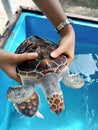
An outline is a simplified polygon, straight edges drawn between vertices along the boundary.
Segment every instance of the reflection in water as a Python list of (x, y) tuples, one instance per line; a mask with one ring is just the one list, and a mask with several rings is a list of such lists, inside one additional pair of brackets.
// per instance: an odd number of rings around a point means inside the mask
[(86, 96), (84, 98), (84, 104), (86, 107), (85, 117), (87, 122), (89, 123), (87, 124), (91, 124), (92, 121), (95, 115), (95, 109), (90, 109), (89, 105), (88, 104), (88, 98), (90, 97)]
[[(72, 73), (80, 73), (85, 76), (86, 76), (86, 81), (93, 83), (91, 82), (95, 81), (91, 78), (91, 75), (94, 75), (97, 71), (98, 73), (98, 66), (97, 68), (98, 64), (98, 56), (96, 53), (94, 56), (91, 54), (80, 54), (76, 56), (75, 59), (70, 66), (70, 69)], [(95, 80), (98, 81), (98, 78)], [(94, 57), (96, 58), (93, 58)]]
[[(84, 101), (83, 105), (85, 106), (85, 119), (87, 123), (87, 125), (86, 130), (88, 126), (88, 129), (91, 130), (97, 130), (97, 126), (98, 127), (96, 123), (94, 123), (94, 119), (95, 120), (97, 116), (96, 115), (96, 111), (97, 103), (95, 107), (92, 103), (95, 101), (93, 100), (92, 102), (90, 98), (92, 97), (90, 96), (93, 96), (94, 99), (95, 92), (94, 89), (97, 87), (98, 83), (98, 56), (96, 53), (95, 55), (89, 54), (78, 54), (80, 55), (76, 55), (75, 58), (75, 59), (71, 65), (70, 64), (70, 69), (72, 73), (79, 73), (83, 75), (84, 78), (85, 76), (85, 90), (83, 95)], [(93, 85), (93, 89), (91, 89), (92, 87)], [(92, 92), (94, 91), (94, 93)], [(93, 94), (91, 95), (89, 94)], [(96, 98), (95, 99), (96, 101)]]

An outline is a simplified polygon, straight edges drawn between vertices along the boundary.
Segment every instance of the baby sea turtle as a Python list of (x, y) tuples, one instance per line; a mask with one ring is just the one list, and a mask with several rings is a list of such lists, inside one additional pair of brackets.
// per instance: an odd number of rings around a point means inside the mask
[(54, 43), (46, 39), (36, 36), (32, 36), (28, 38), (23, 42), (22, 42), (18, 48), (17, 48), (15, 53), (19, 53), (18, 54), (26, 52), (28, 53), (31, 52), (37, 52), (38, 54), (38, 58), (32, 60), (26, 61), (23, 62), (18, 65), (16, 69), (17, 73), (21, 79), (22, 85), (23, 86), (14, 87), (10, 87), (7, 93), (7, 99), (15, 103), (15, 108), (22, 114), (30, 117), (34, 116), (38, 110), (39, 102), (39, 95), (36, 93), (35, 88), (35, 84), (41, 84), (42, 87), (44, 91), (49, 105), (52, 111), (56, 113), (56, 114), (60, 114), (61, 112), (64, 108), (64, 103), (63, 94), (60, 85), (60, 81), (62, 80), (65, 85), (72, 88), (81, 88), (84, 84), (84, 80), (77, 74), (70, 74), (67, 65), (67, 57), (63, 54), (57, 57), (58, 58), (53, 58), (50, 56), (51, 52), (55, 50), (58, 47)]

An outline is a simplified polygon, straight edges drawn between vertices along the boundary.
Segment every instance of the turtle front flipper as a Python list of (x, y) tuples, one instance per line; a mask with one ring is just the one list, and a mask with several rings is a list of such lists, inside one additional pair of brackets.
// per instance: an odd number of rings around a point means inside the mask
[(54, 93), (54, 94), (48, 97), (47, 98), (48, 103), (50, 106), (51, 110), (57, 114), (58, 116), (64, 108), (64, 103), (62, 94), (56, 93)]
[(37, 93), (35, 91), (30, 98), (29, 98), (25, 101), (21, 103), (15, 103), (14, 105), (17, 111), (23, 115), (24, 115), (28, 117), (33, 117), (36, 113), (38, 109), (39, 105), (39, 97)]
[(63, 77), (63, 81), (65, 85), (72, 88), (77, 89), (81, 88), (84, 84), (84, 80), (81, 78), (79, 74), (72, 74), (67, 77)]

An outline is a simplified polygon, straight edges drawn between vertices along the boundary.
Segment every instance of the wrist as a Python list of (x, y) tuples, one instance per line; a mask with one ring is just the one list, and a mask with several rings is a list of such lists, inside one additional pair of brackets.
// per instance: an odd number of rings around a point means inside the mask
[(63, 37), (64, 36), (70, 35), (75, 36), (75, 33), (73, 28), (71, 24), (70, 24), (66, 26), (58, 33)]
[(64, 19), (66, 20), (64, 20), (57, 25), (56, 28), (56, 29), (59, 34), (61, 30), (70, 24), (72, 24), (72, 20), (67, 18)]

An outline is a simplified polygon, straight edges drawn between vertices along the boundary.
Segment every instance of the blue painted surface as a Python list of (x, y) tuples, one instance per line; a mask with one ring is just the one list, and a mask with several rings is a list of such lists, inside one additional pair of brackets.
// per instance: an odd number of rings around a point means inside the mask
[[(41, 119), (35, 116), (34, 118), (23, 117), (14, 109), (13, 104), (9, 102), (6, 98), (6, 92), (10, 85), (17, 85), (18, 83), (11, 79), (1, 70), (0, 71), (0, 130), (53, 130), (98, 130), (98, 78), (98, 74), (97, 70), (90, 78), (94, 79), (94, 82), (90, 83), (86, 81), (85, 85), (82, 89), (76, 90), (68, 88), (61, 82), (61, 87), (64, 95), (65, 105), (65, 110), (58, 116), (51, 112), (47, 103), (43, 92), (41, 88), (38, 87), (36, 88), (40, 96), (40, 104), (39, 111), (44, 115), (44, 119)], [(27, 13), (23, 13), (17, 22), (13, 30), (12, 29), (12, 34), (9, 38), (4, 49), (14, 52), (17, 47), (23, 40), (32, 35), (36, 35), (44, 37), (57, 43), (59, 42), (60, 37), (56, 32), (54, 28), (48, 20), (43, 16), (35, 14)], [(96, 55), (98, 56), (98, 24), (90, 23), (91, 22), (78, 21), (73, 19), (74, 24), (73, 26), (75, 30), (76, 34), (76, 44), (75, 55), (82, 54), (87, 54), (91, 53), (93, 57), (96, 61), (98, 66), (98, 57), (95, 57)]]

